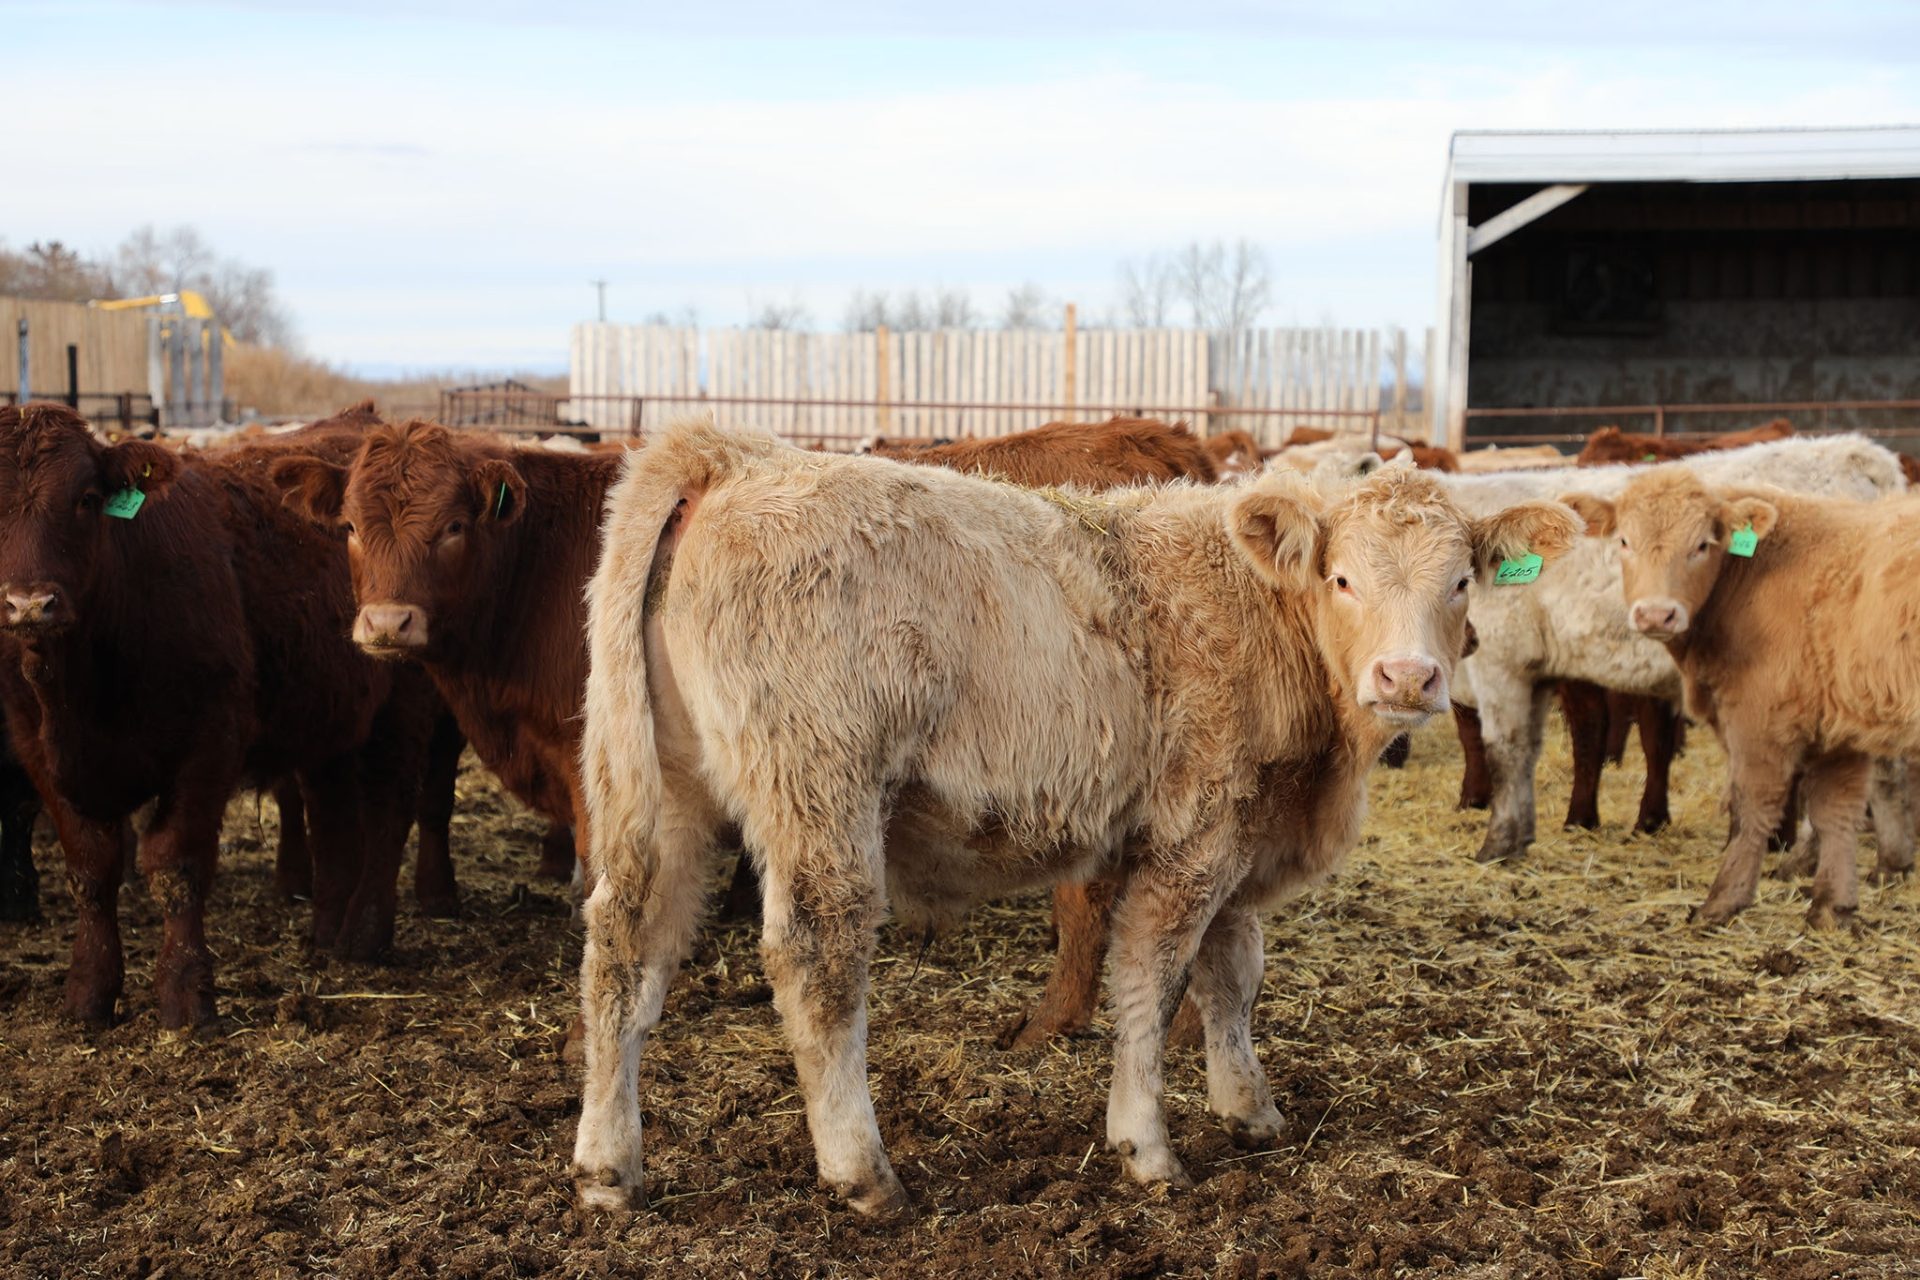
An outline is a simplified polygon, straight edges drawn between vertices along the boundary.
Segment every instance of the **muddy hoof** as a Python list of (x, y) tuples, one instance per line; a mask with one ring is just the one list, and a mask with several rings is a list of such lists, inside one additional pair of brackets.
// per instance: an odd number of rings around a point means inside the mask
[(1716, 927), (1725, 924), (1741, 911), (1746, 904), (1732, 904), (1710, 900), (1691, 910), (1689, 917), (1690, 922), (1705, 927)]
[(910, 1211), (910, 1203), (902, 1186), (889, 1169), (882, 1179), (830, 1188), (852, 1209), (866, 1218), (890, 1218), (905, 1215)]
[(577, 1203), (584, 1212), (625, 1215), (644, 1206), (643, 1184), (636, 1180), (626, 1185), (619, 1174), (608, 1168), (588, 1173), (575, 1168), (574, 1177)]
[(1195, 1184), (1170, 1148), (1164, 1146), (1144, 1151), (1135, 1148), (1131, 1141), (1121, 1143), (1115, 1148), (1121, 1156), (1126, 1175), (1135, 1182), (1145, 1186), (1165, 1186), (1177, 1190), (1189, 1189)]
[(104, 994), (77, 992), (70, 989), (64, 998), (62, 1007), (64, 1016), (90, 1029), (104, 1029), (112, 1027), (116, 1023), (115, 1008), (118, 998), (113, 994)]
[(1856, 923), (1856, 908), (1837, 908), (1824, 902), (1815, 902), (1808, 910), (1806, 918), (1807, 927), (1812, 930), (1827, 931), (1854, 928)]
[(1526, 851), (1525, 846), (1516, 847), (1505, 844), (1500, 844), (1488, 841), (1475, 853), (1475, 860), (1483, 864), (1498, 863), (1517, 863), (1524, 858)]
[(1264, 1149), (1285, 1144), (1292, 1128), (1277, 1109), (1271, 1109), (1267, 1114), (1250, 1117), (1221, 1117), (1222, 1124), (1233, 1144), (1242, 1149)]

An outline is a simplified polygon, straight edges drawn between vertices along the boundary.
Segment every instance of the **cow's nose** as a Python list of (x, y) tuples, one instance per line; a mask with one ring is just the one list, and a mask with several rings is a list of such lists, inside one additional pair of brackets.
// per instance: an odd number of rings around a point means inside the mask
[(1393, 658), (1376, 661), (1373, 676), (1377, 692), (1383, 701), (1405, 704), (1424, 703), (1430, 701), (1441, 690), (1442, 674), (1439, 664), (1425, 658)]
[(383, 603), (364, 606), (359, 612), (354, 625), (353, 640), (363, 647), (377, 649), (418, 648), (427, 644), (427, 622), (424, 612), (415, 606), (404, 604)]
[(1646, 634), (1672, 636), (1684, 632), (1688, 623), (1688, 613), (1684, 605), (1670, 599), (1650, 598), (1636, 601), (1630, 611), (1630, 622), (1635, 630)]
[(8, 626), (24, 626), (43, 625), (54, 621), (57, 615), (59, 602), (58, 593), (51, 589), (29, 589), (20, 591), (10, 590), (5, 593), (5, 618)]

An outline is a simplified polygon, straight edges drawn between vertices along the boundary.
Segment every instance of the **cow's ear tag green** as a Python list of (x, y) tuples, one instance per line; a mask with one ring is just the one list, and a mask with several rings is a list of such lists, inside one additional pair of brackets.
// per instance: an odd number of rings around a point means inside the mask
[(1749, 524), (1731, 535), (1728, 550), (1729, 555), (1751, 558), (1755, 553), (1759, 539), (1751, 524)]
[(1655, 462), (1658, 460), (1656, 455), (1653, 453), (1648, 453), (1643, 456), (1642, 461), (1649, 463)]
[(108, 497), (102, 506), (106, 515), (122, 519), (133, 519), (140, 511), (146, 499), (145, 492), (135, 487), (129, 486)]
[(1517, 559), (1508, 559), (1501, 562), (1495, 577), (1495, 585), (1517, 585), (1531, 582), (1538, 578), (1544, 559), (1538, 554), (1531, 553)]

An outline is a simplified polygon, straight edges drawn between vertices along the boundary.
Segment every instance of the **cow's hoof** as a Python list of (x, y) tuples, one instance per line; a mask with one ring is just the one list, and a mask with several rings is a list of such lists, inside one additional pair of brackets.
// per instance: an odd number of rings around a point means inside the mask
[(194, 1028), (214, 1022), (215, 1017), (215, 1004), (212, 991), (210, 987), (182, 992), (161, 991), (158, 995), (158, 1013), (161, 1027), (165, 1030), (191, 1032)]
[(1828, 903), (1817, 901), (1808, 910), (1806, 918), (1807, 927), (1812, 930), (1825, 931), (1852, 928), (1855, 922), (1856, 908), (1838, 908)]
[(638, 1177), (628, 1181), (612, 1169), (605, 1168), (589, 1173), (575, 1167), (574, 1178), (577, 1202), (583, 1211), (597, 1213), (626, 1214), (644, 1206), (643, 1183)]
[(833, 1190), (851, 1209), (865, 1217), (886, 1218), (902, 1215), (909, 1210), (910, 1204), (903, 1187), (890, 1169), (885, 1169), (881, 1177), (856, 1183), (834, 1186)]
[(1914, 870), (1914, 864), (1910, 859), (1904, 863), (1896, 862), (1890, 865), (1884, 862), (1874, 868), (1865, 878), (1871, 885), (1880, 886), (1902, 882), (1909, 878)]
[(1690, 922), (1706, 927), (1713, 927), (1725, 924), (1741, 911), (1747, 904), (1711, 898), (1690, 912)]
[(426, 895), (417, 897), (416, 903), (419, 914), (427, 918), (442, 919), (450, 919), (457, 918), (459, 914), (459, 901), (457, 895)]
[(1126, 1175), (1138, 1184), (1151, 1187), (1164, 1185), (1177, 1190), (1192, 1188), (1193, 1181), (1169, 1147), (1163, 1144), (1152, 1148), (1139, 1148), (1129, 1141), (1123, 1141), (1115, 1148), (1121, 1156)]
[(1498, 863), (1517, 863), (1525, 856), (1526, 846), (1488, 840), (1475, 855), (1475, 860), (1483, 864)]
[(1666, 828), (1671, 822), (1670, 813), (1665, 809), (1652, 812), (1644, 812), (1637, 818), (1634, 829), (1643, 834), (1654, 834)]
[(1222, 1124), (1234, 1145), (1243, 1149), (1263, 1149), (1282, 1144), (1290, 1131), (1290, 1125), (1276, 1108), (1270, 1106), (1251, 1116), (1221, 1116)]
[(69, 989), (63, 1001), (63, 1014), (69, 1019), (91, 1029), (105, 1029), (114, 1025), (117, 996), (113, 993), (101, 993), (81, 992)]

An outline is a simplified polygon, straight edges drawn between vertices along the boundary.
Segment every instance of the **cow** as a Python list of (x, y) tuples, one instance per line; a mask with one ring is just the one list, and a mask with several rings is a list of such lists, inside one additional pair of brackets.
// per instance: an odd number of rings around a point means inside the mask
[[(945, 444), (875, 443), (868, 452), (873, 456), (969, 471), (989, 470), (1014, 484), (1033, 486), (1076, 484), (1098, 487), (1111, 484), (1115, 472), (1155, 480), (1190, 478), (1212, 483), (1219, 473), (1204, 444), (1182, 423), (1116, 416), (1102, 422), (1056, 422), (1002, 437), (962, 440)], [(1067, 460), (1077, 457), (1084, 461), (1077, 472)]]
[[(1680, 696), (1679, 672), (1662, 646), (1630, 629), (1616, 589), (1619, 569), (1610, 544), (1583, 538), (1552, 575), (1543, 575), (1530, 592), (1501, 588), (1475, 593), (1471, 612), (1480, 650), (1462, 663), (1456, 699), (1475, 705), (1486, 746), (1492, 789), (1489, 829), (1477, 855), (1482, 861), (1519, 859), (1533, 840), (1535, 828), (1534, 775), (1552, 682), (1579, 678), (1608, 689), (1674, 701)], [(1801, 491), (1867, 499), (1903, 490), (1904, 482), (1893, 454), (1857, 435), (1794, 438), (1730, 451), (1704, 453), (1677, 464), (1695, 471), (1707, 484), (1773, 483)], [(1465, 511), (1483, 514), (1523, 501), (1583, 492), (1606, 498), (1616, 496), (1639, 469), (1627, 465), (1563, 471), (1531, 471), (1442, 477), (1450, 498)]]
[[(1031, 487), (1075, 486), (1089, 491), (1180, 480), (1207, 483), (1215, 479), (1212, 448), (1203, 455), (1189, 446), (1186, 428), (1148, 419), (1115, 418), (1100, 424), (1049, 424), (1040, 428), (967, 443), (965, 450), (931, 447), (876, 449), (880, 456), (920, 465), (939, 465), (971, 474), (992, 476)], [(1098, 879), (1057, 885), (1053, 894), (1053, 929), (1056, 957), (1038, 1005), (1017, 1015), (998, 1037), (1004, 1047), (1025, 1048), (1058, 1036), (1084, 1032), (1092, 1022), (1108, 941), (1114, 886)], [(1183, 1008), (1180, 1036), (1189, 1037), (1198, 1024)], [(741, 915), (740, 902), (731, 901), (726, 914)]]
[(1285, 1127), (1250, 1041), (1264, 948), (1256, 911), (1329, 875), (1358, 837), (1368, 771), (1388, 739), (1447, 709), (1449, 673), (1464, 636), (1468, 585), (1527, 548), (1551, 557), (1578, 535), (1573, 513), (1550, 501), (1468, 519), (1427, 473), (1392, 467), (1325, 508), (1297, 475), (1271, 475), (1234, 487), (1166, 486), (1096, 495), (1032, 491), (939, 469), (814, 454), (698, 421), (670, 428), (634, 457), (608, 501), (603, 555), (589, 587), (589, 666), (582, 754), (597, 884), (587, 900), (582, 992), (588, 1063), (572, 1173), (586, 1209), (629, 1209), (643, 1193), (637, 1058), (699, 925), (710, 847), (727, 817), (737, 818), (763, 869), (763, 957), (794, 1054), (821, 1178), (860, 1213), (889, 1213), (905, 1201), (881, 1142), (865, 1077), (866, 987), (875, 929), (888, 906), (909, 926), (945, 923), (977, 898), (1102, 871), (1118, 880), (1111, 958), (1117, 1042), (1106, 1139), (1138, 1183), (1185, 1184), (1161, 1111), (1161, 1047), (1184, 988), (1205, 1019), (1209, 1104), (1244, 1141), (1272, 1141)]
[[(433, 707), (426, 682), (368, 660), (347, 643), (351, 592), (331, 538), (284, 511), (265, 474), (279, 444), (248, 445), (211, 458), (187, 458), (154, 443), (132, 440), (108, 446), (64, 405), (0, 407), (0, 700), (16, 751), (50, 810), (65, 854), (78, 920), (64, 1003), (66, 1014), (93, 1026), (111, 1022), (124, 980), (116, 907), (123, 866), (121, 830), (133, 810), (155, 801), (138, 856), (164, 921), (154, 983), (161, 1026), (182, 1029), (213, 1017), (213, 958), (205, 942), (204, 917), (226, 802), (237, 788), (297, 773), (315, 825), (313, 940), (349, 959), (376, 959), (392, 941), (395, 876), (412, 814)], [(326, 446), (309, 434), (302, 448)]]
[(1701, 452), (1737, 448), (1789, 438), (1795, 434), (1791, 422), (1781, 417), (1754, 428), (1688, 440), (1668, 436), (1624, 433), (1616, 426), (1602, 427), (1589, 436), (1576, 460), (1576, 466), (1587, 467), (1620, 463), (1652, 463), (1678, 460)]
[(32, 831), (42, 806), (31, 779), (18, 760), (2, 724), (0, 728), (0, 922), (29, 922), (39, 920), (38, 873), (32, 858)]
[[(1850, 921), (1858, 907), (1854, 839), (1865, 810), (1873, 760), (1920, 753), (1920, 658), (1908, 635), (1920, 601), (1920, 498), (1859, 502), (1764, 487), (1709, 485), (1698, 472), (1661, 466), (1635, 479), (1614, 497), (1573, 494), (1590, 533), (1616, 548), (1627, 618), (1634, 632), (1664, 646), (1682, 675), (1687, 713), (1712, 727), (1727, 750), (1733, 826), (1718, 875), (1694, 918), (1708, 925), (1723, 923), (1753, 902), (1764, 846), (1779, 821), (1796, 772), (1820, 847), (1807, 923), (1825, 929)], [(1903, 851), (1881, 849), (1882, 875), (1906, 874), (1914, 866), (1910, 839)]]
[(626, 449), (571, 451), (513, 447), (491, 436), (412, 421), (374, 428), (345, 462), (321, 457), (284, 456), (271, 471), (287, 503), (310, 520), (344, 531), (354, 601), (353, 640), (368, 654), (412, 661), (428, 673), (478, 757), (512, 794), (553, 823), (544, 847), (543, 869), (572, 865), (585, 843), (578, 817), (578, 715), (586, 671), (584, 586), (597, 555), (601, 503), (621, 466)]
[(1261, 469), (1264, 459), (1263, 452), (1254, 437), (1244, 430), (1230, 430), (1216, 433), (1205, 439), (1204, 446), (1220, 478), (1229, 479), (1254, 474)]

